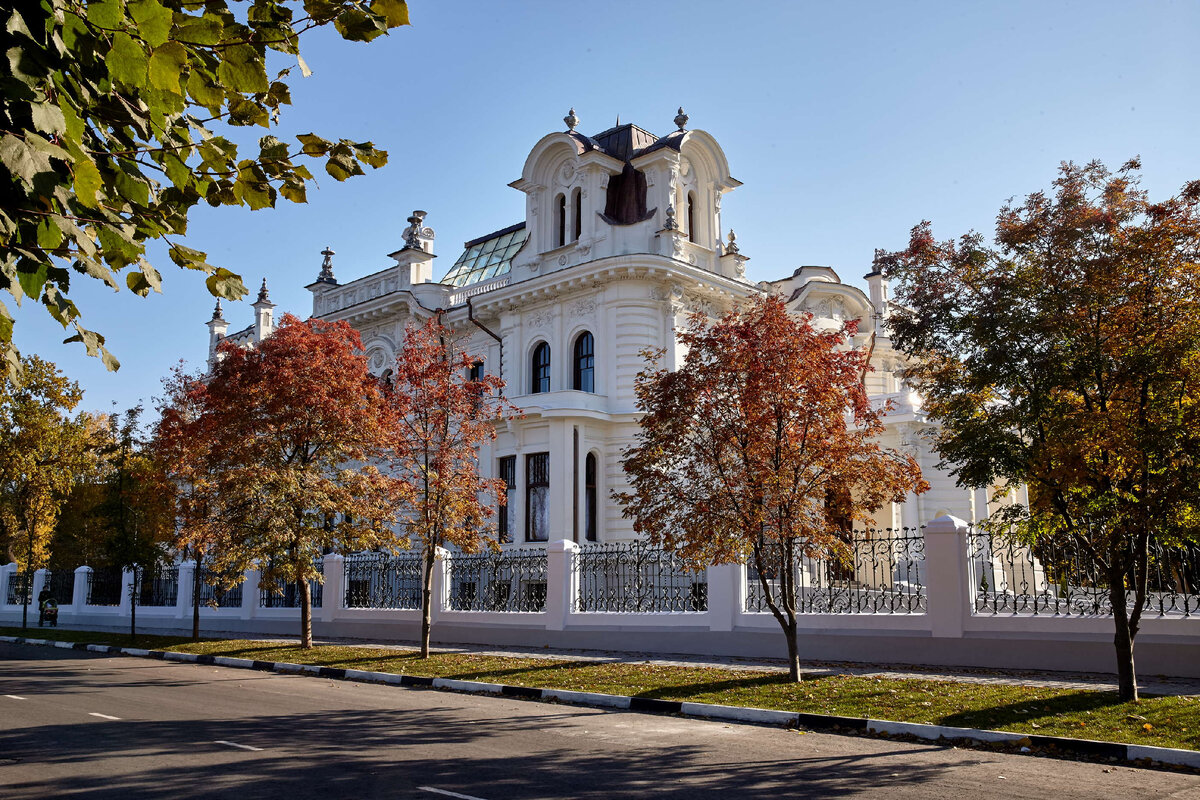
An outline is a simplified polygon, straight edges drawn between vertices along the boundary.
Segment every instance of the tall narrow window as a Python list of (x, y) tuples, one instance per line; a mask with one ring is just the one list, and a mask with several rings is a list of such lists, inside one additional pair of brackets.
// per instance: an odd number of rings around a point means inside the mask
[(561, 194), (557, 196), (556, 204), (557, 210), (557, 241), (556, 246), (560, 247), (566, 244), (567, 221), (566, 217), (567, 213), (567, 203), (565, 195)]
[(475, 360), (472, 364), (468, 371), (468, 380), (473, 381), (480, 381), (484, 376), (484, 362), (481, 360)]
[(549, 533), (549, 453), (527, 454), (526, 469), (526, 541), (548, 541)]
[(581, 235), (582, 229), (582, 193), (580, 189), (576, 188), (573, 193), (574, 233), (573, 240), (578, 241)]
[(585, 465), (585, 535), (587, 541), (598, 541), (597, 460), (594, 453), (589, 453), (586, 458)]
[(590, 332), (585, 331), (577, 337), (574, 348), (573, 359), (573, 388), (580, 391), (594, 392), (594, 338)]
[(697, 242), (696, 215), (696, 197), (694, 192), (689, 192), (687, 196), (687, 230), (689, 242)]
[(516, 478), (516, 456), (505, 456), (498, 459), (499, 475), (504, 484), (504, 493), (505, 505), (499, 510), (498, 529), (498, 539), (500, 543), (512, 543), (512, 522), (515, 512), (512, 501)]
[(533, 352), (531, 363), (532, 368), (531, 375), (531, 393), (540, 393), (550, 391), (550, 347), (546, 342), (539, 343)]

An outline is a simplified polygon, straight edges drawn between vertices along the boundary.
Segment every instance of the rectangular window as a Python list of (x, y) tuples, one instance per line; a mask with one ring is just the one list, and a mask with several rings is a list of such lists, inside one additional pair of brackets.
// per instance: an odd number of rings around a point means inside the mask
[(504, 483), (504, 491), (505, 505), (499, 509), (499, 515), (498, 542), (503, 543), (512, 543), (512, 522), (515, 511), (513, 505), (513, 494), (516, 478), (516, 456), (504, 456), (499, 459), (499, 476)]
[(526, 541), (549, 541), (549, 452), (527, 454), (526, 469)]

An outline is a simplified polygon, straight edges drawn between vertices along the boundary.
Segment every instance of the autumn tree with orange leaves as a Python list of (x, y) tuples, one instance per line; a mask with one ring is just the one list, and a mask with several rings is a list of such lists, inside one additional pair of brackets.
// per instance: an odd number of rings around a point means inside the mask
[(810, 315), (792, 317), (779, 297), (763, 295), (712, 324), (697, 314), (677, 337), (688, 351), (681, 367), (674, 372), (653, 364), (638, 376), (635, 387), (642, 418), (636, 444), (624, 452), (630, 491), (616, 494), (639, 535), (699, 568), (711, 564), (748, 563), (756, 569), (765, 601), (786, 635), (790, 679), (800, 681), (797, 635), (797, 571), (801, 558), (845, 558), (845, 524), (863, 520), (884, 504), (928, 488), (915, 461), (907, 455), (880, 447), (875, 438), (884, 431), (880, 411), (873, 409), (861, 384), (867, 354), (847, 346), (857, 327), (852, 321), (833, 331), (815, 330)]
[(422, 595), (421, 658), (430, 654), (432, 579), (438, 548), (451, 545), (467, 553), (496, 545), (490, 521), (505, 496), (503, 480), (480, 476), (477, 463), (479, 445), (496, 439), (495, 422), (504, 414), (519, 414), (501, 395), (504, 384), (499, 377), (487, 374), (472, 380), (472, 367), (482, 360), (459, 346), (452, 332), (435, 317), (419, 328), (410, 326), (395, 364), (394, 383), (386, 393), (393, 413), (388, 468), (402, 485), (396, 510), (406, 534), (420, 547), (422, 563)]
[(159, 436), (196, 436), (205, 439), (185, 447), (177, 441), (171, 446), (181, 460), (176, 466), (177, 474), (189, 480), (207, 480), (206, 496), (219, 498), (221, 546), (208, 552), (210, 568), (232, 582), (246, 569), (259, 569), (263, 587), (270, 591), (292, 582), (299, 587), (302, 648), (312, 647), (310, 581), (322, 580), (316, 561), (331, 548), (346, 552), (373, 547), (401, 547), (389, 525), (395, 506), (395, 482), (376, 469), (388, 432), (387, 411), (378, 382), (368, 371), (359, 334), (345, 322), (304, 321), (287, 314), (271, 335), (251, 348), (223, 344), (206, 382), (188, 381), (179, 414), (165, 418)]
[(1200, 541), (1200, 275), (1200, 181), (1189, 182), (1178, 195), (1156, 203), (1139, 186), (1139, 163), (1135, 158), (1113, 174), (1100, 163), (1062, 165), (1052, 193), (1037, 192), (999, 211), (994, 246), (972, 231), (957, 241), (935, 241), (928, 221), (914, 228), (907, 249), (881, 258), (883, 271), (899, 281), (891, 324), (893, 344), (914, 359), (906, 374), (923, 394), (926, 411), (941, 423), (935, 446), (962, 484), (978, 488), (1006, 482), (1028, 484), (1030, 508), (1010, 507), (990, 522), (1030, 541), (1053, 538), (1099, 573), (1097, 585), (1107, 586), (1115, 624), (1114, 641), (1121, 699), (1137, 700), (1133, 647), (1152, 587), (1149, 580), (1155, 549)]

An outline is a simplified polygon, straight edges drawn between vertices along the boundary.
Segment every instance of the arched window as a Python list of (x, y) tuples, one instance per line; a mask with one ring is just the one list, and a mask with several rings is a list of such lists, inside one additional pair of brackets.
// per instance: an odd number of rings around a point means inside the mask
[(687, 196), (687, 226), (688, 240), (692, 242), (697, 242), (696, 213), (696, 197), (694, 192), (689, 192)]
[(573, 195), (574, 231), (573, 241), (578, 241), (581, 235), (582, 229), (582, 196), (581, 189), (575, 188)]
[(557, 233), (556, 246), (560, 247), (566, 244), (567, 219), (566, 221), (567, 202), (565, 195), (559, 194), (556, 199), (557, 219)]
[(531, 362), (532, 368), (531, 393), (549, 392), (550, 388), (550, 346), (543, 341), (534, 349)]
[(576, 338), (573, 355), (573, 389), (588, 392), (594, 392), (594, 338), (590, 332), (585, 331)]
[(585, 535), (587, 541), (598, 541), (597, 467), (597, 460), (594, 453), (590, 453), (586, 456), (585, 465)]

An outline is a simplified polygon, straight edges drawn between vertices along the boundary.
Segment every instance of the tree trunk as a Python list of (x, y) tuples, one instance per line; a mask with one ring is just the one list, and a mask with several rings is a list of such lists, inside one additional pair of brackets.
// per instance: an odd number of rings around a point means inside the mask
[(311, 616), (311, 588), (309, 582), (301, 577), (299, 584), (301, 603), (301, 648), (310, 650), (313, 646)]
[(192, 623), (192, 642), (199, 642), (200, 638), (200, 598), (202, 581), (201, 568), (201, 557), (197, 554), (195, 560), (195, 567), (193, 571)]
[(794, 617), (787, 622), (781, 621), (787, 643), (788, 653), (788, 661), (789, 677), (792, 682), (801, 682), (797, 637), (797, 624)]
[(432, 590), (433, 569), (436, 559), (436, 548), (427, 545), (423, 560), (422, 606), (422, 618), (420, 648), (421, 658), (428, 658), (430, 653)]
[(1114, 647), (1116, 655), (1119, 692), (1119, 699), (1128, 702), (1136, 702), (1138, 698), (1135, 663), (1133, 653), (1136, 630), (1130, 623), (1127, 606), (1127, 600), (1124, 578), (1123, 560), (1115, 555), (1110, 560), (1109, 577), (1110, 586), (1109, 590), (1115, 625)]

